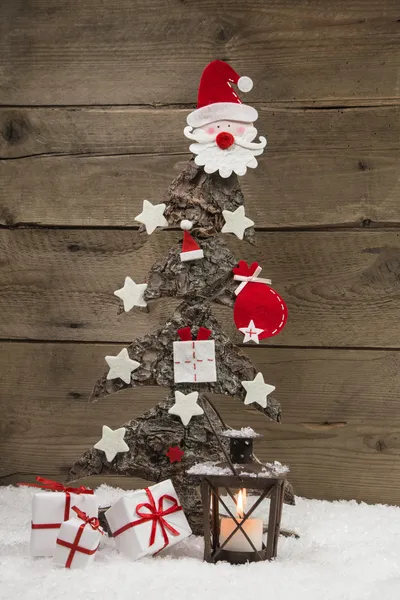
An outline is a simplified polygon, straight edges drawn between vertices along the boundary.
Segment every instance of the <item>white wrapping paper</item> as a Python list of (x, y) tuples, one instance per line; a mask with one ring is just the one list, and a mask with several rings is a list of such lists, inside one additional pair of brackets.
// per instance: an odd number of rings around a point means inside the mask
[[(80, 518), (72, 518), (63, 523), (58, 531), (58, 538), (72, 545), (79, 530), (84, 523)], [(98, 548), (100, 541), (101, 535), (98, 529), (94, 529), (88, 524), (86, 524), (77, 546), (92, 551)], [(94, 560), (95, 554), (88, 555), (77, 550), (73, 554), (70, 568), (84, 568)], [(53, 559), (55, 563), (65, 567), (71, 551), (71, 549), (57, 543), (56, 544)]]
[[(156, 522), (156, 531), (154, 544), (150, 546), (150, 541), (153, 524), (153, 520), (148, 520), (136, 526), (128, 529), (115, 538), (115, 542), (119, 551), (134, 560), (139, 559), (144, 556), (155, 554), (164, 547), (165, 542), (160, 524)], [(141, 520), (136, 511), (137, 507), (142, 503), (149, 504), (149, 499), (145, 490), (139, 490), (123, 497), (105, 513), (106, 518), (113, 534), (127, 524)], [(180, 533), (175, 535), (166, 530), (169, 542), (167, 547), (174, 545), (191, 535), (191, 529), (182, 509), (164, 517), (166, 522)], [(157, 509), (159, 508), (160, 498), (166, 494), (176, 499), (179, 506), (179, 501), (171, 480), (167, 480), (149, 487), (154, 499)], [(168, 509), (172, 505), (169, 500), (163, 500), (163, 510)], [(146, 513), (150, 512), (148, 508), (142, 508), (141, 512)]]
[[(66, 497), (65, 492), (40, 491), (34, 495), (32, 505), (32, 524), (38, 525), (42, 524), (59, 523), (61, 524), (64, 520), (64, 516)], [(56, 540), (59, 533), (59, 528), (52, 529), (31, 529), (31, 536), (30, 551), (32, 556), (53, 556), (56, 544)], [(71, 493), (70, 513), (69, 517), (75, 514), (72, 510), (72, 506), (76, 506), (90, 517), (98, 517), (98, 501), (95, 494), (77, 494)]]

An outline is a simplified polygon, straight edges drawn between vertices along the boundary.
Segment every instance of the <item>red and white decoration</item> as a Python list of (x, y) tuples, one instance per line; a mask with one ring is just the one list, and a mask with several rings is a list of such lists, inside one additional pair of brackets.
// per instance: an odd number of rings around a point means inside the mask
[(245, 261), (240, 261), (238, 267), (233, 268), (234, 280), (241, 282), (235, 292), (237, 296), (234, 307), (234, 320), (237, 328), (245, 335), (244, 342), (253, 341), (257, 343), (263, 339), (277, 335), (282, 330), (286, 323), (288, 315), (287, 307), (284, 301), (276, 291), (270, 287), (271, 281), (267, 279), (259, 278), (261, 268), (256, 261), (249, 266)]
[(53, 556), (55, 551), (57, 538), (62, 523), (69, 520), (71, 516), (71, 507), (76, 506), (91, 517), (98, 517), (98, 502), (93, 490), (80, 486), (79, 488), (65, 487), (62, 483), (36, 476), (37, 483), (18, 485), (41, 488), (43, 490), (34, 495), (32, 503), (32, 517), (30, 551), (32, 556)]
[(194, 391), (186, 395), (179, 391), (175, 391), (175, 404), (168, 410), (169, 414), (176, 415), (181, 419), (182, 423), (185, 427), (189, 424), (193, 416), (200, 416), (204, 414), (204, 410), (197, 404), (198, 398), (198, 392)]
[(248, 343), (246, 342), (252, 341), (256, 343), (257, 344), (259, 344), (259, 336), (264, 330), (260, 328), (256, 328), (253, 320), (252, 319), (247, 327), (245, 327), (239, 328), (239, 332), (240, 330), (244, 335), (243, 343)]
[(167, 480), (144, 489), (136, 491), (121, 498), (105, 513), (106, 518), (114, 537), (117, 548), (120, 552), (134, 560), (139, 559), (144, 556), (157, 554), (165, 548), (176, 544), (191, 535), (191, 530), (171, 480)]
[(209, 339), (212, 332), (206, 328), (200, 326), (196, 340), (192, 339), (191, 327), (188, 327), (177, 330), (181, 341), (173, 342), (174, 383), (191, 383), (214, 382), (217, 380), (215, 353), (215, 341)]
[(95, 554), (99, 547), (101, 537), (104, 533), (97, 518), (89, 516), (74, 505), (71, 509), (77, 514), (61, 525), (56, 542), (56, 546), (53, 559), (53, 562), (67, 568), (80, 568), (85, 567), (93, 561)]
[(183, 236), (182, 251), (180, 254), (180, 258), (182, 262), (195, 260), (202, 259), (204, 255), (203, 251), (194, 239), (189, 232), (193, 225), (191, 221), (185, 219), (182, 220), (180, 225), (182, 230), (184, 231)]
[(215, 60), (206, 67), (201, 78), (198, 93), (197, 109), (189, 114), (187, 118), (188, 125), (184, 130), (185, 136), (194, 142), (190, 147), (191, 152), (197, 155), (195, 159), (196, 165), (203, 166), (206, 173), (212, 173), (219, 171), (220, 176), (224, 178), (229, 177), (233, 172), (239, 175), (244, 175), (249, 167), (254, 168), (258, 165), (256, 157), (262, 154), (267, 142), (265, 137), (261, 137), (259, 142), (254, 141), (258, 133), (252, 123), (258, 119), (258, 113), (253, 107), (243, 104), (231, 85), (236, 85), (241, 92), (249, 92), (253, 86), (252, 80), (246, 76), (240, 77), (232, 67), (223, 61)]

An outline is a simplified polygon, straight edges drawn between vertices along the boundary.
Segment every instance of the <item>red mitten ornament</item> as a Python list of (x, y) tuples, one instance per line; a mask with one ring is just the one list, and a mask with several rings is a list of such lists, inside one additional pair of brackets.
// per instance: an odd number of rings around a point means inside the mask
[(243, 342), (252, 341), (256, 343), (263, 339), (277, 335), (286, 324), (288, 313), (287, 307), (284, 301), (277, 292), (270, 287), (271, 280), (258, 277), (262, 269), (256, 261), (249, 266), (245, 261), (240, 261), (238, 267), (233, 269), (234, 279), (241, 282), (235, 292), (237, 296), (234, 307), (234, 320), (237, 328), (245, 335)]

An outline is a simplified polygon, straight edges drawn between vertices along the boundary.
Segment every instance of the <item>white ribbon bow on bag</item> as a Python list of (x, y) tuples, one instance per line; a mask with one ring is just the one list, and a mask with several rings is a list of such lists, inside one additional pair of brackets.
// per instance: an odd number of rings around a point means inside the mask
[(262, 272), (262, 267), (258, 266), (254, 272), (252, 276), (247, 276), (235, 274), (233, 279), (235, 280), (243, 282), (236, 288), (235, 293), (237, 296), (243, 289), (247, 283), (252, 282), (257, 282), (266, 284), (271, 285), (272, 281), (270, 279), (262, 278), (257, 277)]

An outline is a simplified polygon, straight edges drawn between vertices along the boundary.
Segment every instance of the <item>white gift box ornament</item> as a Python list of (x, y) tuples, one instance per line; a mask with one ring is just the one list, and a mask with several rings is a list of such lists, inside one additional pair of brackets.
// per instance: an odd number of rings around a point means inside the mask
[(187, 327), (178, 330), (178, 334), (181, 340), (173, 342), (174, 378), (174, 383), (191, 383), (214, 382), (217, 380), (216, 370), (215, 349), (215, 344), (214, 340), (208, 340), (211, 334), (211, 330), (200, 326), (196, 340), (192, 340), (191, 328)]
[(57, 537), (62, 523), (71, 518), (71, 507), (76, 506), (91, 517), (98, 517), (98, 501), (92, 490), (82, 486), (78, 488), (66, 487), (58, 482), (40, 477), (36, 477), (37, 483), (19, 485), (41, 488), (43, 490), (35, 494), (32, 501), (32, 516), (30, 550), (31, 556), (53, 556), (56, 546)]
[(100, 526), (98, 518), (89, 516), (74, 505), (72, 509), (78, 517), (74, 517), (61, 524), (56, 542), (56, 546), (53, 559), (54, 562), (67, 568), (79, 568), (87, 566), (94, 558), (94, 556), (99, 547), (101, 536), (105, 534)]
[(134, 560), (139, 559), (144, 556), (157, 554), (168, 546), (174, 545), (191, 535), (191, 530), (182, 508), (171, 480), (166, 480), (143, 490), (138, 490), (119, 499), (105, 514), (108, 523), (119, 551)]

